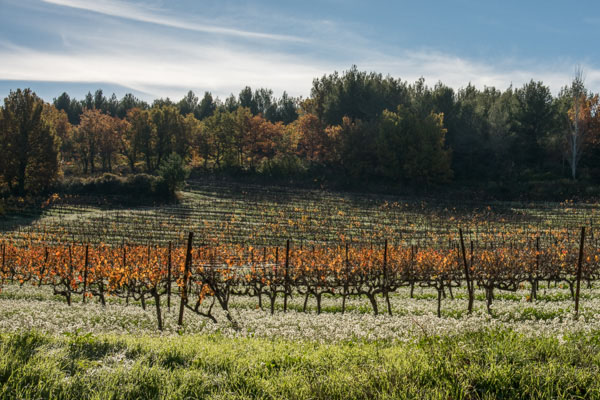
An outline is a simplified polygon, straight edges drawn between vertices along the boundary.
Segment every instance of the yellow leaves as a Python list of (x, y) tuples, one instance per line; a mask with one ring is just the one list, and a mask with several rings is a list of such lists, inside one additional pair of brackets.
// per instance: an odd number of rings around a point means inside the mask
[[(386, 262), (386, 275), (405, 279), (416, 276), (424, 281), (428, 279), (461, 279), (464, 269), (461, 252), (457, 250), (458, 236), (451, 231), (440, 240), (437, 232), (426, 232), (415, 246), (416, 239), (407, 237), (399, 241), (396, 229), (384, 227), (376, 234), (362, 230), (369, 223), (348, 217), (351, 221), (350, 230), (326, 237), (337, 241), (322, 245), (316, 234), (313, 240), (312, 232), (297, 234), (304, 239), (302, 250), (300, 239), (293, 241), (290, 251), (289, 270), (285, 270), (285, 246), (279, 241), (277, 265), (274, 247), (263, 248), (252, 245), (230, 245), (221, 240), (207, 238), (206, 245), (193, 248), (190, 278), (196, 281), (212, 279), (220, 285), (239, 286), (281, 285), (285, 272), (293, 282), (305, 282), (310, 285), (331, 288), (353, 279), (381, 279), (383, 268), (383, 238), (390, 238)], [(478, 277), (511, 277), (537, 273), (543, 276), (572, 274), (577, 260), (576, 236), (564, 229), (550, 229), (543, 235), (540, 248), (536, 249), (537, 227), (533, 226), (502, 232), (480, 232), (476, 235), (471, 225), (467, 225), (467, 239), (476, 241), (472, 259), (467, 241), (467, 260)], [(167, 281), (167, 248), (130, 245), (123, 247), (112, 247), (106, 244), (90, 245), (87, 281), (91, 286), (106, 281), (110, 292), (122, 291), (128, 283), (143, 290)], [(5, 250), (10, 268), (0, 272), (5, 276), (12, 270), (10, 278), (21, 283), (29, 281), (61, 285), (79, 284), (80, 292), (84, 266), (85, 245), (44, 245), (40, 238), (32, 236), (26, 247), (7, 244)], [(281, 238), (290, 235), (287, 224), (309, 221), (316, 228), (322, 229), (346, 213), (334, 206), (323, 220), (312, 218), (303, 207), (289, 219), (286, 214), (268, 229), (281, 230)], [(171, 278), (182, 280), (186, 249), (184, 245), (171, 248)], [(585, 269), (591, 270), (600, 264), (600, 253), (590, 242), (585, 249)], [(411, 217), (414, 230), (422, 229), (421, 220)], [(402, 230), (411, 228), (409, 223), (402, 225)], [(254, 237), (263, 239), (264, 231)], [(447, 221), (456, 221), (451, 215)]]

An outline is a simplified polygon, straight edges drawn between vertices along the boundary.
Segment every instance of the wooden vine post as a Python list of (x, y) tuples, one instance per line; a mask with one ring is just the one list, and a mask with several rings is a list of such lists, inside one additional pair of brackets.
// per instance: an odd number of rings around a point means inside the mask
[(42, 265), (39, 277), (39, 282), (38, 287), (41, 287), (43, 283), (43, 280), (46, 269), (48, 265), (49, 253), (47, 246), (44, 246), (44, 261)]
[(172, 266), (172, 242), (169, 242), (168, 249), (167, 271), (167, 305), (170, 312), (171, 304), (171, 290), (172, 270), (171, 272)]
[(584, 251), (585, 231), (585, 227), (581, 227), (581, 233), (578, 262), (576, 277), (576, 282), (575, 305), (575, 311), (576, 317), (578, 317), (579, 311), (580, 286), (581, 277), (582, 273), (582, 266)]
[(181, 297), (178, 322), (179, 327), (183, 325), (183, 321), (184, 309), (186, 305), (187, 301), (187, 287), (188, 277), (190, 269), (191, 263), (191, 256), (193, 236), (193, 232), (189, 233), (185, 262), (184, 267), (183, 283), (181, 290)]
[(467, 262), (466, 256), (466, 252), (464, 242), (462, 228), (459, 228), (459, 232), (463, 261), (466, 281), (468, 294), (468, 314), (472, 313), (474, 297), (473, 285), (471, 281), (470, 276), (469, 266)]
[(389, 315), (392, 315), (391, 303), (390, 302), (388, 290), (388, 267), (387, 263), (388, 253), (388, 241), (389, 240), (385, 239), (384, 247), (383, 262), (383, 292), (387, 305)]
[(83, 297), (82, 302), (85, 303), (86, 301), (87, 284), (89, 257), (89, 243), (86, 243), (85, 253), (84, 266), (83, 288)]
[(342, 308), (342, 314), (346, 313), (345, 312), (346, 302), (346, 298), (348, 294), (349, 278), (350, 274), (349, 263), (349, 245), (346, 241), (345, 246), (345, 276), (343, 293)]
[(6, 244), (4, 241), (2, 244), (2, 274), (3, 274), (2, 278), (2, 282), (4, 282), (4, 274), (6, 274)]
[(72, 249), (72, 245), (70, 245), (69, 248), (69, 268), (68, 279), (65, 291), (66, 292), (67, 302), (70, 307), (71, 305), (71, 294), (73, 278), (73, 264)]
[[(123, 244), (123, 256), (122, 258), (123, 268), (125, 271), (126, 267), (127, 255), (126, 246), (127, 245)], [(130, 281), (128, 278), (127, 283), (127, 290), (126, 301), (126, 305), (129, 305), (129, 300), (131, 292)]]
[(287, 312), (287, 303), (289, 284), (289, 259), (290, 245), (290, 241), (289, 238), (286, 242), (286, 250), (285, 265), (285, 269), (284, 274), (285, 272), (284, 281), (285, 279), (284, 288), (284, 312)]

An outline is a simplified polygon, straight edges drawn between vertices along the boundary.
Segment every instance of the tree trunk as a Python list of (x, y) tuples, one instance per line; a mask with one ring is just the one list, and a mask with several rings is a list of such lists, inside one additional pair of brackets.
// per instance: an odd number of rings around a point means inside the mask
[(306, 312), (307, 308), (307, 304), (309, 299), (310, 293), (307, 289), (307, 293), (305, 294), (305, 298), (303, 306), (303, 312)]
[(271, 315), (275, 314), (274, 313), (275, 306), (276, 294), (276, 293), (271, 293), (273, 294), (269, 294), (270, 300), (270, 307)]
[(438, 293), (437, 300), (437, 317), (440, 318), (441, 318), (441, 307), (442, 297), (443, 287), (443, 283), (442, 286), (438, 287), (437, 289)]
[(374, 294), (367, 294), (367, 296), (371, 303), (373, 309), (374, 315), (378, 315), (378, 307), (376, 299)]
[(152, 293), (155, 301), (156, 312), (157, 318), (158, 328), (161, 332), (163, 330), (163, 326), (161, 314), (160, 301), (160, 297), (156, 289), (157, 288), (154, 288)]

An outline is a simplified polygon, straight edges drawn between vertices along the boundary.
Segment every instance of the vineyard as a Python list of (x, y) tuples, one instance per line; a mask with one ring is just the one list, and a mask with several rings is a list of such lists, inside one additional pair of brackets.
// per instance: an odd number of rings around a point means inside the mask
[[(298, 190), (193, 183), (177, 205), (127, 209), (76, 203), (71, 199), (55, 199), (39, 214), (15, 213), (1, 220), (0, 331), (9, 336), (32, 332), (51, 335), (50, 346), (96, 346), (94, 337), (124, 338), (129, 346), (142, 346), (152, 369), (155, 354), (165, 351), (157, 341), (130, 343), (138, 337), (190, 340), (209, 354), (214, 344), (225, 358), (233, 346), (273, 346), (274, 352), (300, 351), (299, 361), (326, 350), (305, 350), (316, 342), (336, 349), (332, 357), (351, 370), (357, 366), (341, 360), (350, 350), (344, 346), (365, 346), (365, 359), (391, 366), (390, 359), (375, 361), (372, 346), (383, 345), (389, 355), (401, 350), (408, 361), (417, 349), (428, 354), (441, 347), (481, 340), (491, 353), (493, 343), (516, 343), (519, 359), (530, 360), (525, 354), (532, 345), (538, 351), (573, 346), (587, 347), (591, 358), (595, 353), (591, 340), (600, 330), (599, 297), (600, 245), (596, 228), (600, 222), (596, 204), (451, 203)], [(473, 397), (478, 384), (471, 379), (450, 386), (435, 378), (431, 391), (452, 398)], [(558, 392), (556, 386), (540, 386), (545, 393), (559, 398), (558, 393), (581, 394), (599, 390), (584, 374), (571, 377), (582, 385)], [(128, 358), (110, 338), (101, 364), (116, 368), (113, 357)], [(591, 377), (597, 369), (596, 361), (569, 360)], [(421, 376), (439, 360), (431, 353), (430, 363), (413, 360), (422, 370), (411, 372)], [(81, 374), (95, 370), (89, 354), (84, 353)], [(472, 354), (468, 358), (485, 374), (487, 361)], [(325, 388), (321, 398), (344, 398)], [(483, 392), (500, 394), (489, 381)], [(538, 379), (534, 364), (525, 379)], [(372, 384), (380, 379), (370, 375), (363, 384)], [(263, 392), (282, 394), (283, 386)], [(506, 377), (503, 388), (518, 384)], [(14, 351), (6, 341), (4, 352)], [(170, 379), (175, 379), (171, 372), (162, 371)]]
[(258, 246), (283, 246), (288, 239), (307, 245), (337, 242), (341, 240), (381, 245), (386, 238), (391, 242), (418, 244), (438, 243), (446, 245), (448, 236), (457, 234), (458, 227), (462, 227), (469, 239), (478, 240), (480, 233), (496, 234), (521, 232), (532, 235), (550, 230), (565, 230), (572, 233), (584, 226), (592, 228), (600, 225), (600, 211), (595, 204), (493, 202), (428, 200), (298, 189), (229, 184), (216, 181), (190, 182), (179, 204), (150, 207), (124, 208), (95, 205), (91, 202), (81, 204), (68, 198), (56, 198), (43, 209), (22, 210), (0, 219), (0, 231), (14, 240), (34, 234), (85, 243), (165, 245), (169, 242), (184, 246), (188, 232), (194, 232), (198, 241), (243, 244)]
[[(381, 313), (378, 298), (384, 301), (386, 313), (391, 314), (390, 296), (403, 287), (425, 287), (435, 289), (437, 296), (437, 315), (441, 316), (443, 299), (454, 296), (456, 290), (466, 290), (468, 313), (473, 309), (475, 286), (484, 292), (488, 313), (497, 291), (515, 291), (526, 286), (530, 288), (529, 301), (535, 301), (540, 282), (567, 285), (578, 313), (582, 280), (589, 288), (600, 275), (600, 246), (594, 234), (595, 208), (559, 208), (568, 218), (538, 209), (527, 213), (524, 208), (508, 217), (506, 204), (501, 210), (506, 214), (493, 212), (490, 206), (468, 217), (455, 208), (450, 211), (443, 204), (425, 212), (426, 205), (383, 201), (368, 208), (366, 198), (318, 198), (318, 193), (289, 193), (282, 201), (276, 190), (268, 196), (249, 186), (237, 196), (231, 188), (215, 187), (212, 192), (229, 189), (230, 197), (222, 196), (221, 204), (201, 199), (192, 213), (189, 196), (209, 198), (196, 191), (188, 193), (188, 203), (163, 210), (121, 211), (99, 211), (75, 214), (63, 205), (53, 206), (42, 222), (8, 232), (2, 243), (2, 282), (49, 286), (70, 305), (74, 295), (106, 304), (106, 297), (122, 298), (127, 302), (139, 302), (145, 310), (148, 300), (155, 304), (158, 329), (162, 329), (161, 308), (165, 298), (169, 309), (174, 295), (181, 306), (179, 324), (183, 323), (184, 308), (216, 322), (212, 310), (217, 304), (231, 322), (235, 322), (229, 313), (229, 303), (232, 296), (255, 298), (260, 309), (269, 309), (272, 315), (279, 300), (286, 312), (288, 299), (297, 296), (304, 298), (303, 312), (310, 297), (315, 299), (320, 314), (323, 295), (339, 298), (342, 314), (349, 298), (368, 298), (374, 315)], [(183, 229), (198, 228), (185, 236)], [(566, 224), (566, 228), (558, 228), (559, 220)], [(579, 223), (585, 225), (576, 230), (571, 227)]]
[(509, 236), (509, 246), (505, 238), (482, 235), (476, 247), (472, 240), (466, 250), (462, 229), (457, 244), (450, 237), (447, 249), (391, 246), (385, 241), (383, 246), (364, 246), (347, 243), (333, 247), (329, 246), (293, 247), (288, 239), (285, 247), (258, 248), (242, 245), (193, 245), (193, 233), (189, 234), (187, 247), (125, 245), (121, 246), (45, 243), (32, 240), (19, 246), (9, 242), (2, 244), (2, 281), (22, 284), (48, 285), (70, 305), (73, 296), (95, 297), (104, 305), (108, 295), (139, 301), (144, 309), (148, 299), (152, 299), (156, 307), (158, 329), (162, 330), (161, 297), (166, 296), (168, 308), (175, 288), (180, 298), (180, 325), (185, 307), (197, 314), (217, 322), (211, 311), (217, 302), (230, 320), (229, 301), (232, 295), (255, 297), (261, 310), (266, 299), (272, 314), (278, 297), (283, 298), (283, 311), (287, 311), (288, 298), (297, 295), (305, 297), (304, 312), (310, 296), (317, 300), (317, 313), (321, 312), (322, 295), (337, 295), (341, 298), (343, 314), (347, 298), (364, 296), (370, 301), (374, 315), (378, 314), (378, 296), (383, 296), (387, 305), (387, 312), (391, 315), (390, 295), (401, 287), (431, 287), (437, 290), (438, 318), (441, 314), (442, 298), (453, 294), (453, 288), (465, 286), (468, 294), (468, 312), (473, 311), (474, 285), (485, 290), (488, 312), (494, 298), (494, 290), (515, 291), (527, 283), (531, 289), (529, 300), (535, 300), (540, 281), (568, 284), (578, 312), (581, 280), (586, 281), (589, 287), (600, 275), (600, 247), (593, 245), (585, 246), (585, 228), (581, 228), (579, 248), (565, 232), (546, 233), (542, 247), (540, 236), (528, 238)]

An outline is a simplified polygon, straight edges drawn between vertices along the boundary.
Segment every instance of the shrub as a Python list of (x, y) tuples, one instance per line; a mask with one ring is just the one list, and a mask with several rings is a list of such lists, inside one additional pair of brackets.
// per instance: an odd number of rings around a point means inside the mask
[(133, 193), (155, 193), (159, 184), (159, 178), (145, 173), (141, 173), (128, 176), (125, 183), (128, 189)]
[(135, 197), (141, 200), (144, 198), (165, 198), (169, 196), (168, 190), (163, 182), (162, 178), (142, 173), (128, 176), (128, 177), (120, 177), (116, 175), (107, 173), (98, 177), (88, 178), (73, 178), (63, 181), (58, 190), (64, 193), (76, 195), (117, 195), (129, 197)]
[(301, 160), (297, 157), (293, 156), (281, 156), (273, 159), (264, 161), (259, 167), (259, 171), (270, 176), (280, 178), (302, 175), (307, 171)]
[(176, 153), (172, 153), (171, 155), (161, 162), (158, 173), (162, 181), (166, 188), (169, 195), (174, 195), (176, 191), (182, 188), (190, 172), (185, 166), (184, 160)]

